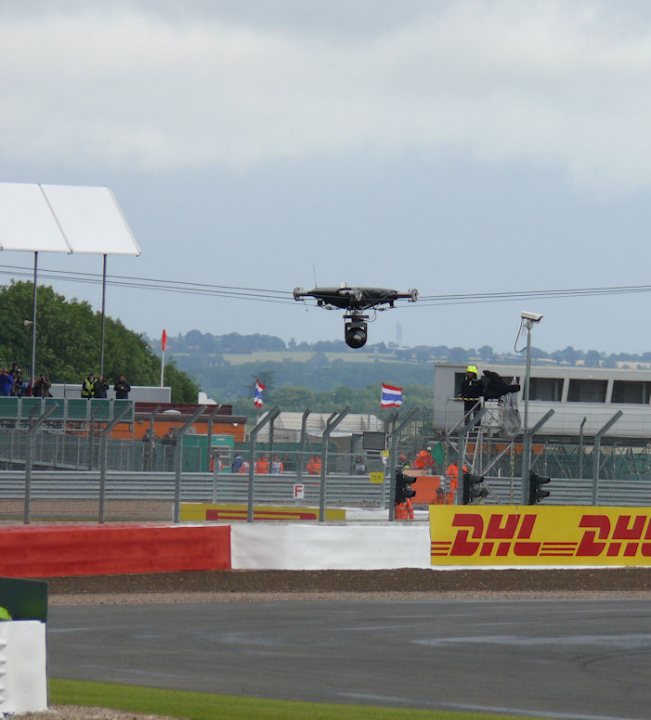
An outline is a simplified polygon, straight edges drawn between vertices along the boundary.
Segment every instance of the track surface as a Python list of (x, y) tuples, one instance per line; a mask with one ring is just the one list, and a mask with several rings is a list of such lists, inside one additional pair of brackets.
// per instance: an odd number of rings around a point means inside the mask
[(48, 624), (48, 664), (50, 677), (98, 680), (274, 698), (427, 708), (480, 709), (545, 717), (602, 720), (608, 718), (644, 720), (651, 716), (651, 603), (646, 599), (532, 599), (319, 600), (190, 604), (52, 606)]

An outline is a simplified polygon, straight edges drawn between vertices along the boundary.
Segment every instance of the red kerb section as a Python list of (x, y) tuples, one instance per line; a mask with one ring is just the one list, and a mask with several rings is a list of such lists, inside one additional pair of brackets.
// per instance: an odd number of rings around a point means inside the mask
[(101, 575), (231, 569), (230, 526), (139, 526), (133, 525), (75, 526), (28, 526), (0, 528), (0, 576), (9, 577), (32, 578)]

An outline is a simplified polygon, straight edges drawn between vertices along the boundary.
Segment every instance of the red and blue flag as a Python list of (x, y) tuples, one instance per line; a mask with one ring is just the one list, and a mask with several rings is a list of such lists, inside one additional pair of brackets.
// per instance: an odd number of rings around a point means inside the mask
[(253, 402), (255, 407), (259, 408), (263, 408), (263, 392), (267, 387), (258, 380), (256, 380), (254, 395), (254, 398)]
[(403, 399), (403, 389), (400, 387), (390, 385), (383, 383), (381, 387), (381, 400), (380, 404), (382, 408), (395, 407), (401, 406)]

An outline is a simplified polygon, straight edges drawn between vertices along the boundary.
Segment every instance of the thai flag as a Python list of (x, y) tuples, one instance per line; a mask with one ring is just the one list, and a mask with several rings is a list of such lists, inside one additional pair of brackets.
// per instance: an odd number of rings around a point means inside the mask
[(258, 408), (263, 408), (263, 400), (262, 393), (267, 387), (258, 380), (256, 380), (254, 396), (254, 406)]
[(394, 407), (399, 407), (403, 401), (403, 392), (402, 388), (383, 383), (381, 387), (381, 408)]

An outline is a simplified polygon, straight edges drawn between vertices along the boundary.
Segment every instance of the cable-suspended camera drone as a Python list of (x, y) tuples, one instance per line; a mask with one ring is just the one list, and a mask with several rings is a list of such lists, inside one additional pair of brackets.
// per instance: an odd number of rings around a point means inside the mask
[(336, 309), (345, 310), (344, 318), (345, 324), (345, 341), (348, 346), (354, 349), (362, 348), (366, 343), (368, 336), (367, 325), (370, 315), (365, 312), (372, 310), (374, 321), (376, 312), (393, 308), (396, 300), (406, 299), (411, 302), (416, 302), (418, 295), (418, 291), (413, 289), (405, 293), (401, 293), (395, 290), (382, 288), (350, 287), (343, 284), (338, 288), (315, 288), (306, 292), (300, 288), (294, 288), (293, 295), (295, 300), (302, 300), (307, 297), (315, 298), (318, 306), (329, 310)]

